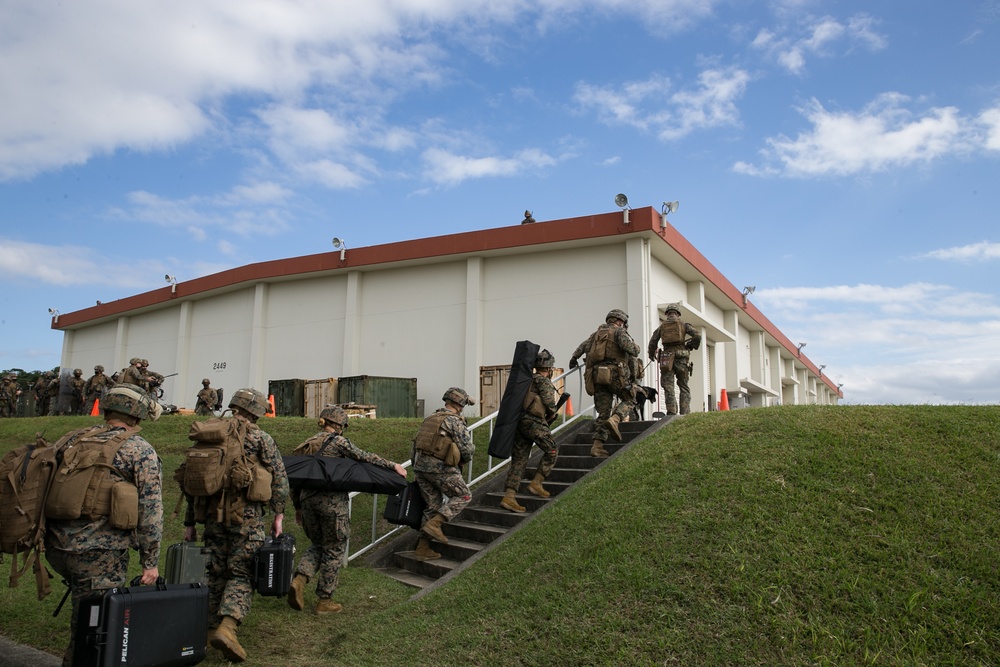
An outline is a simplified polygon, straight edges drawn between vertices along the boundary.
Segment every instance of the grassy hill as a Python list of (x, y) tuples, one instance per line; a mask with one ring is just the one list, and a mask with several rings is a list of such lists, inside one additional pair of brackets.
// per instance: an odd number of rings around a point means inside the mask
[[(1000, 480), (1000, 409), (993, 407), (873, 407), (789, 406), (778, 408), (689, 415), (632, 448), (560, 497), (560, 501), (450, 584), (413, 602), (407, 589), (361, 567), (345, 568), (337, 600), (346, 605), (343, 614), (322, 618), (290, 611), (282, 600), (258, 598), (240, 637), (251, 656), (247, 664), (352, 665), (991, 665), (1000, 664)], [(50, 619), (57, 600), (35, 601), (29, 583), (16, 590), (0, 589), (0, 619), (4, 635), (58, 653), (66, 640), (67, 617)], [(379, 421), (348, 432), (360, 446), (379, 451), (416, 427), (412, 420)], [(273, 429), (285, 451), (314, 430), (308, 420), (276, 420)], [(0, 424), (0, 450), (7, 449), (9, 424), (33, 420), (6, 420)], [(145, 429), (149, 440), (159, 445), (153, 432), (164, 420)], [(380, 429), (396, 429), (398, 436), (380, 437)], [(294, 421), (306, 426), (300, 439)]]

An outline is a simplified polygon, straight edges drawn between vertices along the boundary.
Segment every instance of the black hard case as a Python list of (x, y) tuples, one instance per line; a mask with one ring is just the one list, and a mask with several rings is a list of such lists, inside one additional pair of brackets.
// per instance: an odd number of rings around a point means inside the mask
[(170, 585), (162, 583), (154, 586), (133, 586), (112, 588), (99, 595), (81, 600), (76, 632), (73, 664), (77, 667), (96, 666), (168, 667), (199, 664), (206, 657), (209, 587), (198, 583)]
[(421, 528), (423, 512), (427, 507), (420, 491), (418, 482), (410, 481), (405, 488), (396, 495), (388, 497), (383, 516), (390, 523), (407, 526), (417, 529)]
[(210, 550), (206, 547), (193, 542), (181, 542), (169, 546), (166, 551), (165, 578), (167, 584), (194, 583), (207, 583), (207, 567)]
[(293, 534), (284, 533), (278, 537), (268, 536), (255, 556), (255, 573), (254, 582), (257, 592), (264, 596), (283, 596), (287, 594), (290, 588), (294, 567), (295, 539)]

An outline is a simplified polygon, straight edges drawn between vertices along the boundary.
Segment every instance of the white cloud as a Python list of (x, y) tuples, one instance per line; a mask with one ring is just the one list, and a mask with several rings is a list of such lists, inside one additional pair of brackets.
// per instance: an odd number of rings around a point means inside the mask
[(801, 112), (812, 124), (812, 130), (800, 134), (794, 139), (783, 136), (767, 139), (768, 148), (761, 151), (764, 165), (752, 165), (742, 161), (733, 166), (736, 172), (757, 175), (780, 173), (788, 176), (801, 177), (877, 172), (891, 168), (929, 162), (948, 154), (968, 150), (972, 128), (955, 107), (932, 108), (919, 115), (905, 108), (908, 97), (895, 93), (885, 93), (858, 113), (827, 111), (815, 98)]
[(600, 86), (582, 82), (577, 84), (573, 99), (582, 109), (593, 109), (602, 121), (609, 124), (630, 126), (641, 130), (654, 132), (659, 138), (666, 141), (680, 138), (701, 129), (739, 124), (739, 113), (735, 103), (744, 93), (751, 76), (746, 71), (738, 68), (718, 69), (706, 69), (699, 74), (697, 86), (690, 89), (672, 92), (672, 84), (669, 78), (657, 75), (645, 80), (628, 82), (618, 87)]
[(944, 260), (973, 261), (984, 261), (1000, 259), (1000, 243), (982, 241), (982, 242), (955, 247), (938, 249), (917, 257), (924, 258)]
[[(245, 126), (236, 116), (247, 106), (259, 106), (275, 135), (269, 144), (293, 166), (310, 160), (292, 158), (292, 149), (309, 151), (313, 159), (330, 160), (359, 178), (355, 161), (322, 151), (343, 148), (354, 141), (395, 151), (415, 144), (405, 129), (379, 127), (380, 112), (403, 91), (448, 81), (442, 34), (452, 42), (474, 45), (501, 25), (563, 25), (563, 20), (595, 13), (638, 17), (656, 34), (665, 22), (676, 28), (710, 15), (714, 2), (695, 0), (588, 0), (584, 3), (555, 0), (496, 2), (489, 0), (423, 0), (416, 2), (378, 0), (356, 3), (309, 0), (280, 4), (265, 0), (179, 0), (169, 3), (137, 3), (126, 0), (94, 0), (84, 3), (7, 3), (4, 12), (4, 39), (0, 41), (0, 168), (0, 180), (21, 179), (123, 149), (147, 151), (172, 149), (210, 132)], [(352, 125), (314, 108), (332, 103), (374, 120), (356, 137)], [(319, 180), (340, 185), (353, 179), (328, 173)], [(274, 108), (284, 108), (283, 118), (274, 117)], [(322, 162), (311, 170), (330, 172)]]
[[(1000, 346), (1000, 307), (994, 295), (961, 291), (945, 285), (914, 283), (896, 287), (868, 284), (758, 289), (754, 296), (781, 330), (794, 333), (796, 341), (806, 341), (809, 359), (826, 365), (825, 373), (837, 383), (844, 383), (845, 403), (941, 403), (946, 395), (951, 403), (997, 402), (1000, 390), (989, 396), (982, 395), (982, 387), (996, 384), (985, 379), (1000, 371), (1000, 360), (990, 353)], [(947, 347), (947, 362), (942, 364), (942, 345)]]
[(761, 29), (749, 45), (753, 48), (762, 52), (793, 74), (804, 74), (808, 57), (831, 57), (852, 51), (859, 47), (873, 52), (887, 47), (887, 39), (876, 31), (878, 21), (866, 14), (857, 14), (848, 19), (846, 23), (829, 16), (818, 18), (810, 18), (808, 22), (793, 28), (773, 30)]
[[(51, 245), (0, 239), (0, 274), (10, 281), (36, 282), (63, 287), (82, 285), (97, 285), (133, 288), (148, 284), (148, 275), (164, 273), (163, 265), (157, 260), (145, 262), (141, 269), (119, 266), (113, 271), (109, 271), (107, 262), (101, 253), (85, 246), (69, 245)], [(136, 274), (139, 270), (145, 276), (140, 279)]]
[(215, 234), (227, 232), (243, 236), (272, 235), (285, 230), (288, 225), (286, 208), (292, 193), (286, 188), (271, 181), (237, 186), (227, 192), (212, 196), (195, 196), (173, 199), (164, 197), (145, 191), (136, 191), (129, 194), (128, 199), (131, 206), (126, 209), (114, 209), (108, 215), (113, 219), (124, 220), (131, 224), (146, 223), (185, 231), (195, 240), (202, 241)]
[(535, 149), (526, 149), (509, 158), (491, 157), (480, 157), (476, 158), (459, 155), (439, 148), (432, 148), (424, 151), (425, 174), (428, 179), (443, 185), (454, 185), (468, 179), (498, 176), (510, 176), (557, 164), (557, 160), (542, 151)]
[(1000, 107), (994, 107), (981, 113), (978, 120), (985, 129), (986, 136), (984, 142), (986, 148), (991, 150), (1000, 151)]

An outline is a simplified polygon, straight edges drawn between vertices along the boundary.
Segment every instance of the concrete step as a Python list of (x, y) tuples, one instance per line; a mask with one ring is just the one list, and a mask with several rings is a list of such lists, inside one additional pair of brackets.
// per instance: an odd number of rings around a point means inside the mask
[(483, 506), (476, 506), (474, 507), (467, 507), (461, 514), (463, 520), (472, 523), (476, 523), (499, 527), (508, 528), (515, 526), (524, 519), (525, 514), (514, 513), (496, 506), (491, 507)]
[(422, 589), (436, 581), (436, 578), (432, 578), (416, 574), (412, 572), (395, 567), (388, 567), (384, 568), (378, 568), (377, 571), (406, 585), (418, 589)]
[[(444, 557), (432, 560), (421, 561), (416, 559), (413, 551), (402, 551), (395, 554), (395, 564), (401, 569), (432, 579), (439, 579), (460, 565), (460, 561)], [(439, 552), (438, 546), (446, 546), (432, 540), (431, 548)]]
[(447, 535), (449, 539), (456, 538), (487, 544), (493, 541), (507, 532), (508, 527), (482, 524), (464, 520), (464, 511), (463, 514), (447, 524)]
[[(520, 505), (525, 507), (528, 512), (536, 511), (545, 505), (550, 500), (525, 492), (515, 494), (515, 498)], [(499, 492), (487, 493), (481, 506), (495, 508), (499, 508), (501, 499), (505, 496), (505, 493)], [(526, 487), (528, 483), (522, 483), (522, 489)]]

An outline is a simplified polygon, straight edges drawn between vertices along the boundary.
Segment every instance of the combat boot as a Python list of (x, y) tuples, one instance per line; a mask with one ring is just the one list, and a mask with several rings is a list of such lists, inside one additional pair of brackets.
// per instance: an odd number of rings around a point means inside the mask
[(291, 583), (287, 598), (288, 604), (293, 610), (302, 611), (304, 608), (304, 589), (309, 580), (308, 576), (301, 574), (296, 574)]
[(418, 540), (414, 554), (414, 558), (419, 561), (424, 561), (437, 559), (441, 557), (441, 554), (432, 550), (428, 539), (421, 536)]
[(320, 615), (342, 612), (343, 606), (337, 603), (328, 598), (321, 598), (317, 600), (315, 608), (315, 614)]
[(441, 526), (444, 521), (443, 514), (437, 513), (425, 522), (421, 530), (425, 535), (442, 543), (447, 544), (448, 540), (441, 530)]
[(526, 508), (518, 503), (515, 497), (516, 489), (507, 489), (503, 498), (499, 503), (501, 507), (515, 513), (522, 513), (526, 511)]
[(211, 645), (215, 648), (221, 651), (226, 659), (231, 662), (244, 662), (247, 657), (247, 653), (240, 644), (237, 639), (238, 624), (234, 618), (230, 616), (225, 616), (216, 630), (211, 640)]
[(609, 452), (606, 451), (603, 446), (604, 442), (600, 440), (594, 439), (592, 447), (590, 454), (593, 457), (601, 458), (605, 458), (609, 456)]
[(528, 485), (527, 489), (530, 493), (543, 498), (548, 498), (551, 494), (541, 485), (545, 478), (541, 473), (536, 473), (531, 483)]
[(611, 433), (614, 438), (620, 442), (622, 439), (618, 426), (621, 421), (621, 417), (615, 413), (607, 420), (606, 424)]

